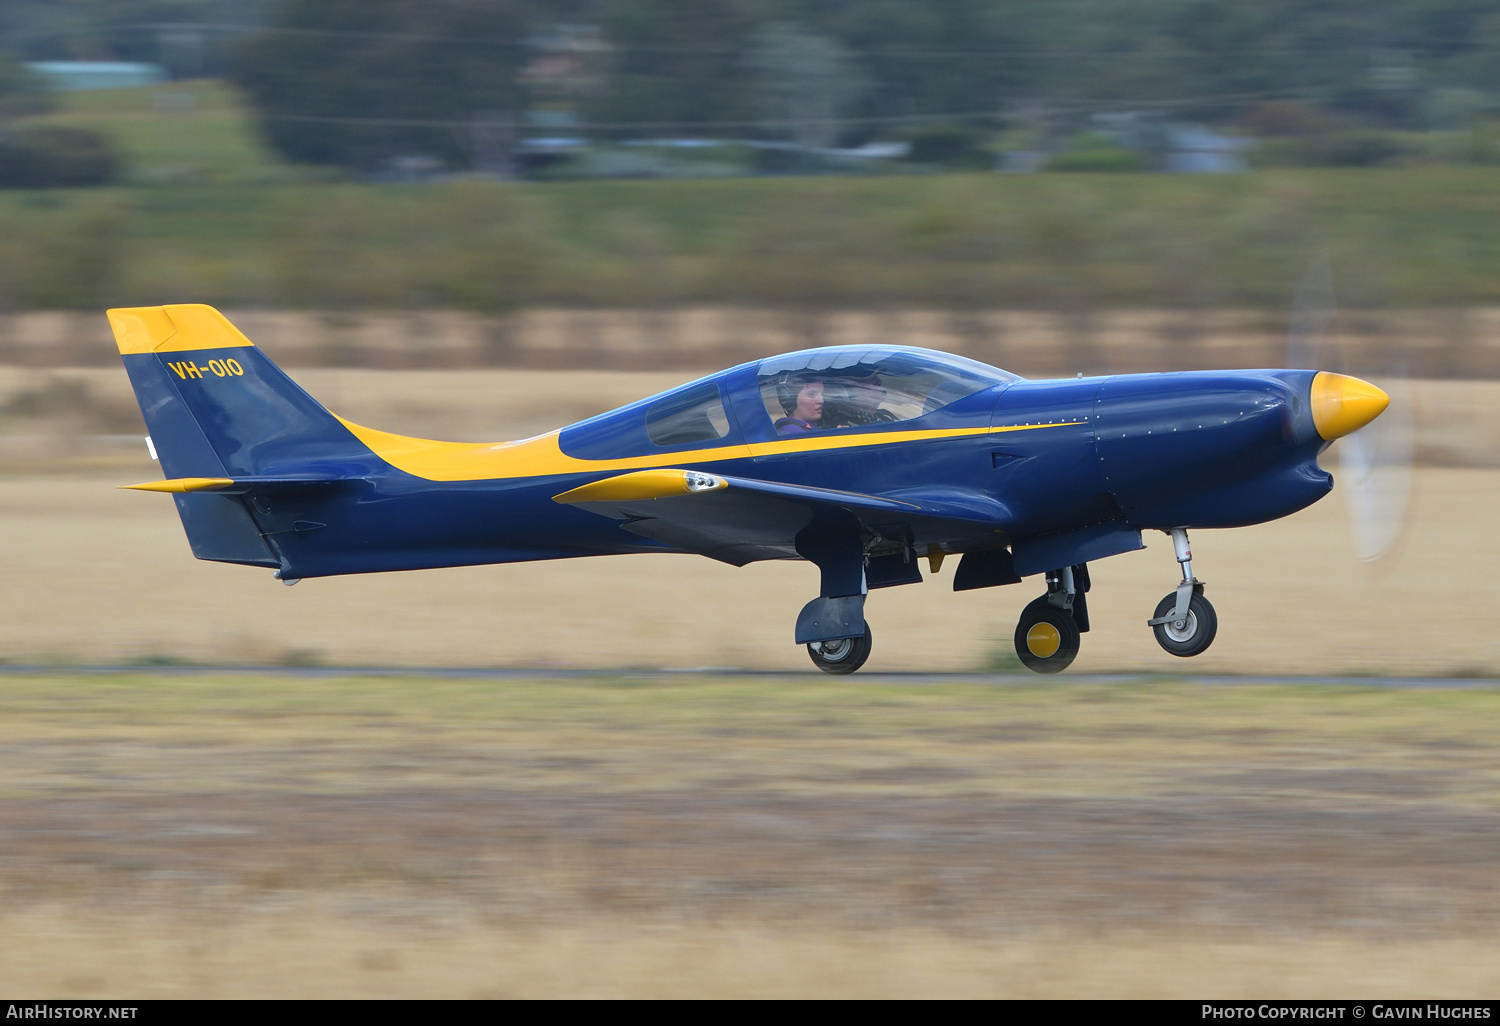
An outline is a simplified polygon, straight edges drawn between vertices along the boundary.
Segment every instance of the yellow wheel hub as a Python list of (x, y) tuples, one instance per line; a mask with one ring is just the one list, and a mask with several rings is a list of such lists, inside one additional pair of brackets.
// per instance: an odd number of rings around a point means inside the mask
[(1026, 640), (1027, 648), (1035, 656), (1039, 658), (1049, 658), (1057, 652), (1061, 644), (1061, 634), (1055, 626), (1049, 623), (1043, 622), (1034, 625), (1027, 631)]

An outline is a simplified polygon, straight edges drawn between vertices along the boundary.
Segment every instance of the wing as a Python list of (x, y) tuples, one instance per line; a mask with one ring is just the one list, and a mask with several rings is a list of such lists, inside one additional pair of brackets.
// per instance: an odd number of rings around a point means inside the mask
[(603, 479), (555, 496), (553, 500), (620, 521), (623, 530), (738, 566), (762, 559), (797, 558), (796, 535), (822, 513), (853, 514), (871, 534), (921, 549), (937, 543), (951, 549), (998, 546), (1008, 541), (1004, 531), (1010, 512), (999, 502), (982, 495), (955, 490), (938, 493), (901, 492), (883, 496), (725, 476), (680, 469), (661, 469), (630, 473)]

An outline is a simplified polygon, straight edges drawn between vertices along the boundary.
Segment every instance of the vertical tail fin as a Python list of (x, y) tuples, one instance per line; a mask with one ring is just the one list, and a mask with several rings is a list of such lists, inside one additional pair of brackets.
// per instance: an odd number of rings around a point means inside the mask
[[(326, 461), (370, 456), (369, 450), (333, 416), (271, 362), (217, 310), (201, 304), (109, 310), (108, 318), (166, 478), (222, 478), (307, 473)], [(240, 497), (197, 492), (173, 495), (195, 556), (199, 558), (269, 566), (283, 565)]]
[(167, 477), (266, 475), (306, 467), (309, 462), (368, 454), (368, 450), (333, 416), (266, 357), (218, 311), (202, 304), (108, 310), (110, 323)]

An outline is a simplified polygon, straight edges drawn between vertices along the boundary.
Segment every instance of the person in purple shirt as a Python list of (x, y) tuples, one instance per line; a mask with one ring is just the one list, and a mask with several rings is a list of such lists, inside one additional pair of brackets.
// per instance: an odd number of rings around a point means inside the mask
[(777, 435), (789, 435), (811, 432), (818, 429), (823, 415), (823, 382), (815, 379), (789, 383), (781, 388), (780, 401), (788, 415), (774, 422)]

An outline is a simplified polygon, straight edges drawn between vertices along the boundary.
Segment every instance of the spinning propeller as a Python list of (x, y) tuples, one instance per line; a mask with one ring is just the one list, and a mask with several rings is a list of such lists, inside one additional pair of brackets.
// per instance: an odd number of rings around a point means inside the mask
[(1327, 341), (1328, 330), (1337, 314), (1330, 259), (1326, 251), (1313, 260), (1300, 283), (1291, 312), (1286, 366), (1290, 368), (1328, 370), (1351, 376), (1338, 382), (1338, 388), (1357, 400), (1360, 384), (1373, 384), (1390, 399), (1383, 413), (1365, 426), (1339, 440), (1339, 472), (1336, 479), (1347, 500), (1356, 555), (1365, 562), (1375, 561), (1392, 551), (1401, 534), (1409, 501), (1413, 447), (1412, 394), (1404, 365), (1384, 361), (1367, 346), (1335, 346)]

